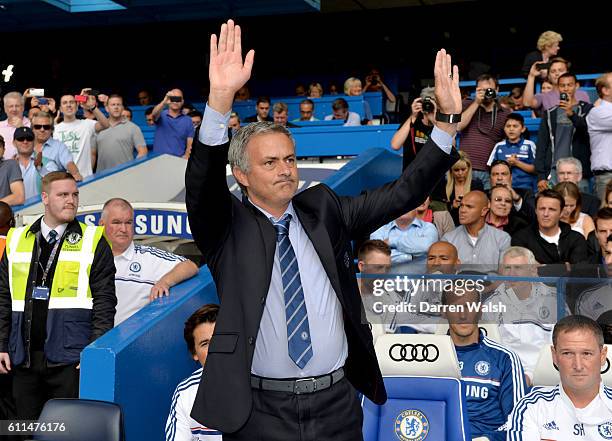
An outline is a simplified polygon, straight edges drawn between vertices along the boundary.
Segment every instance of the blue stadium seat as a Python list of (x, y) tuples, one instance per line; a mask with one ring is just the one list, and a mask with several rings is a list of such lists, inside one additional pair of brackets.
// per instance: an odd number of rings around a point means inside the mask
[(382, 335), (377, 339), (376, 350), (388, 395), (388, 401), (381, 407), (364, 398), (362, 402), (364, 415), (363, 429), (364, 441), (388, 441), (400, 439), (426, 439), (430, 441), (466, 441), (471, 440), (468, 416), (460, 381), (460, 374), (457, 357), (450, 337), (445, 335), (398, 335)]
[(40, 432), (34, 435), (34, 440), (43, 441), (124, 441), (123, 416), (120, 406), (115, 403), (103, 401), (79, 399), (52, 399), (46, 403), (38, 420), (39, 424), (44, 422), (46, 426), (58, 423), (63, 423), (66, 431)]

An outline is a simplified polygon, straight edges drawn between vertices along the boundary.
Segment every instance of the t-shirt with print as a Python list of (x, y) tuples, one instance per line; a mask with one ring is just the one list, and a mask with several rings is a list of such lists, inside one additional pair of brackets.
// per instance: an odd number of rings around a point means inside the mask
[(84, 178), (93, 174), (91, 159), (92, 140), (95, 135), (95, 127), (98, 121), (85, 119), (86, 120), (77, 120), (70, 122), (63, 122), (57, 125), (55, 128), (53, 137), (65, 144), (72, 155), (74, 161), (78, 168), (80, 173)]

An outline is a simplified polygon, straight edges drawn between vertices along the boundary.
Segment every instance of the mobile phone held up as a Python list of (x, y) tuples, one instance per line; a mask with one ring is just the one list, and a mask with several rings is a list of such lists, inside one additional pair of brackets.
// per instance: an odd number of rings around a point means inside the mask
[(169, 98), (170, 102), (182, 102), (182, 97), (178, 96), (176, 96), (170, 95)]
[(536, 63), (536, 68), (539, 70), (548, 70), (550, 66), (551, 63), (538, 63), (537, 65)]
[(75, 95), (75, 101), (79, 103), (86, 103), (88, 98), (88, 96), (86, 95)]
[(48, 103), (49, 103), (47, 98), (41, 97), (39, 99), (38, 97), (38, 101), (39, 105), (48, 105)]
[(43, 97), (45, 94), (44, 89), (42, 89), (30, 88), (29, 91), (30, 96), (35, 97)]

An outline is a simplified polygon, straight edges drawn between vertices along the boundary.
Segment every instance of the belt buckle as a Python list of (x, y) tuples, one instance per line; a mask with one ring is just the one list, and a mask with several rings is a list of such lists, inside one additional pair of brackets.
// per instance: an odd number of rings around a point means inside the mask
[(295, 394), (314, 393), (317, 389), (316, 382), (316, 378), (313, 377), (300, 379), (295, 380), (294, 391)]

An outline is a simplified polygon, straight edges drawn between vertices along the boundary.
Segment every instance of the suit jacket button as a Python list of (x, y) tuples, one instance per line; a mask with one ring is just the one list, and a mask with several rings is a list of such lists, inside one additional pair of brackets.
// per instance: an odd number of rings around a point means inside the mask
[(249, 344), (252, 345), (255, 343), (255, 338), (253, 337), (249, 337), (248, 340)]
[(265, 297), (262, 296), (260, 300), (262, 305), (264, 305), (266, 300)]

